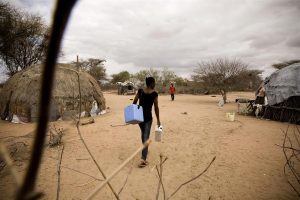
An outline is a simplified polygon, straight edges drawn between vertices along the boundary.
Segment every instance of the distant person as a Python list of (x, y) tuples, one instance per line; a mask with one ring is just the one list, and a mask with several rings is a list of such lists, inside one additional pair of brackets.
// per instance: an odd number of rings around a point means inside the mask
[(172, 82), (169, 89), (169, 93), (171, 94), (171, 100), (174, 101), (175, 95), (174, 97), (176, 90)]
[[(143, 107), (144, 122), (140, 123), (139, 126), (141, 130), (141, 137), (143, 145), (148, 139), (149, 139), (152, 122), (152, 107), (154, 103), (154, 107), (155, 113), (157, 120), (157, 125), (159, 126), (161, 125), (159, 116), (158, 97), (158, 93), (154, 90), (155, 86), (155, 79), (152, 77), (147, 77), (146, 80), (146, 87), (143, 89), (139, 89), (133, 101), (133, 104), (136, 104), (139, 99), (139, 105)], [(142, 152), (141, 161), (139, 165), (140, 168), (144, 167), (148, 165), (147, 158), (148, 151), (148, 147), (145, 147)]]

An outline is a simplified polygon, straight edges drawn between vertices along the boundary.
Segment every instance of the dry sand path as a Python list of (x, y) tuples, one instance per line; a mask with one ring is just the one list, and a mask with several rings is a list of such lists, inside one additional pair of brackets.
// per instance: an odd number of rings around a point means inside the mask
[[(143, 169), (137, 167), (139, 155), (115, 177), (111, 182), (117, 192), (124, 182), (129, 171), (131, 171), (128, 181), (121, 195), (121, 199), (155, 199), (158, 180), (155, 175), (155, 171), (150, 170), (158, 160), (160, 152), (169, 157), (164, 166), (164, 184), (168, 196), (182, 183), (202, 172), (215, 155), (216, 160), (206, 174), (183, 188), (172, 199), (290, 199), (296, 199), (297, 197), (287, 183), (283, 173), (284, 158), (282, 150), (274, 144), (282, 144), (283, 135), (280, 129), (286, 129), (289, 124), (257, 119), (253, 117), (237, 115), (235, 122), (228, 122), (225, 118), (225, 111), (236, 111), (236, 103), (230, 103), (221, 108), (216, 105), (220, 97), (184, 95), (177, 95), (172, 103), (169, 96), (159, 96), (159, 104), (161, 116), (161, 121), (164, 127), (163, 141), (161, 143), (153, 142), (150, 147), (149, 158), (150, 165)], [(107, 175), (111, 173), (117, 167), (141, 145), (139, 129), (137, 125), (114, 127), (110, 126), (124, 123), (123, 108), (130, 103), (133, 96), (119, 96), (113, 93), (105, 93), (109, 113), (95, 118), (96, 123), (80, 127), (84, 138), (99, 163)], [(68, 167), (102, 178), (87, 153), (79, 139), (72, 122), (56, 122), (67, 130), (63, 139), (65, 146), (62, 164), (61, 181), (61, 199), (84, 199), (100, 182), (89, 177), (70, 170), (64, 167)], [(44, 199), (55, 199), (56, 187), (56, 168), (57, 148), (46, 148), (37, 186), (46, 193)], [(1, 122), (0, 127), (1, 141), (8, 142), (7, 136), (25, 134), (33, 130), (35, 124), (17, 125)], [(13, 192), (12, 180), (5, 169), (0, 174), (0, 199), (6, 199)], [(96, 199), (115, 199), (107, 186), (98, 195)], [(233, 102), (236, 97), (251, 97), (251, 93), (231, 93), (228, 98)], [(151, 137), (154, 141), (154, 126), (157, 120), (153, 121)], [(25, 167), (21, 162), (18, 168), (22, 172)]]

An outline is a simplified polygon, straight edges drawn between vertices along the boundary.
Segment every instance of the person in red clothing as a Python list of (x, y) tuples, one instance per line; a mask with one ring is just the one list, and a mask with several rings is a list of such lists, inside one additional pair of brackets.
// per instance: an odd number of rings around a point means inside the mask
[(169, 89), (169, 93), (171, 94), (171, 100), (174, 101), (175, 95), (174, 97), (176, 90), (172, 82)]

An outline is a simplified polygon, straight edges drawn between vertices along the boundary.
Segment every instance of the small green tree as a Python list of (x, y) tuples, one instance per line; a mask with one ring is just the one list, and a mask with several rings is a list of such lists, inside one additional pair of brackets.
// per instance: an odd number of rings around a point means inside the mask
[(129, 80), (130, 78), (130, 73), (127, 71), (121, 71), (121, 72), (117, 74), (113, 74), (112, 77), (111, 83), (124, 82)]

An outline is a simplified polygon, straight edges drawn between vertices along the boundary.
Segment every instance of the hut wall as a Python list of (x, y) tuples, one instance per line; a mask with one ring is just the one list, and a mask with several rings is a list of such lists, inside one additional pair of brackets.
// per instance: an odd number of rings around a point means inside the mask
[(263, 117), (267, 119), (275, 120), (276, 121), (287, 122), (296, 124), (300, 124), (300, 96), (293, 96), (295, 97), (291, 97), (287, 100), (279, 104), (273, 105), (269, 105), (265, 107)]
[[(81, 109), (88, 112), (91, 110), (93, 101), (96, 101), (99, 106), (100, 110), (106, 109), (104, 96), (98, 83), (92, 76), (85, 72), (77, 72), (75, 68), (71, 65), (63, 64), (58, 64), (52, 94), (52, 101), (50, 109), (50, 114), (49, 116), (51, 121), (56, 120), (63, 115), (64, 112), (71, 110), (78, 114), (79, 112), (79, 93), (78, 74), (79, 74), (82, 102)], [(38, 112), (39, 106), (39, 96), (41, 88), (40, 84), (41, 82), (41, 73), (42, 65), (36, 65), (27, 68), (26, 70), (18, 72), (7, 81), (0, 93), (0, 114), (2, 119), (7, 117), (5, 116), (9, 114), (16, 114), (21, 117), (27, 118), (30, 121), (37, 121), (39, 116)]]

